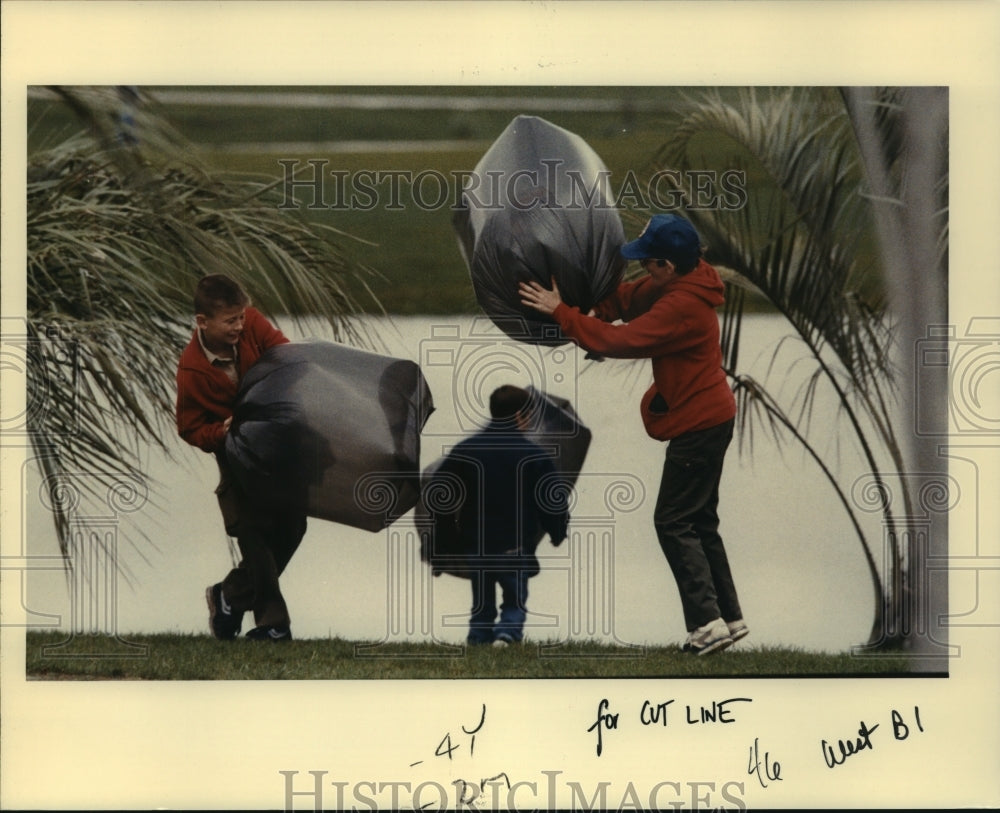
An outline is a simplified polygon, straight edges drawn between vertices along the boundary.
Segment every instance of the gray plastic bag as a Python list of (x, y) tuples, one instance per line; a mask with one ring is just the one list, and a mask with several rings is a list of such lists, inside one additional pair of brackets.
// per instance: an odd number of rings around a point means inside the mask
[(497, 327), (516, 340), (542, 344), (561, 344), (567, 341), (550, 318), (520, 304), (517, 282), (535, 280), (549, 288), (555, 277), (564, 301), (586, 312), (618, 286), (626, 264), (618, 251), (625, 241), (624, 230), (610, 190), (610, 174), (602, 161), (581, 137), (541, 118), (521, 115), (515, 118), (482, 157), (465, 187), (453, 223), (478, 302)]
[(306, 515), (372, 531), (383, 529), (415, 506), (419, 496), (420, 434), (433, 408), (432, 395), (417, 364), (330, 342), (316, 340), (278, 345), (267, 350), (242, 379), (225, 448), (226, 460), (244, 491), (267, 504), (293, 505), (305, 511)]

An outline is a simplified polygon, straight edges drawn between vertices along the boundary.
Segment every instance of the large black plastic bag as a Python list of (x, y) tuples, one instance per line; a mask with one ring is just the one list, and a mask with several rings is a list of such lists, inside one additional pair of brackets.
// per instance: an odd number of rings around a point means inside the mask
[(618, 251), (625, 241), (623, 227), (610, 190), (610, 175), (600, 158), (581, 137), (541, 118), (521, 115), (515, 118), (482, 157), (466, 185), (453, 222), (479, 304), (496, 325), (512, 338), (539, 344), (563, 344), (566, 340), (550, 318), (520, 304), (517, 282), (535, 280), (549, 288), (554, 276), (564, 300), (586, 312), (619, 285), (625, 264)]
[(307, 515), (371, 531), (380, 530), (411, 509), (419, 499), (420, 433), (433, 408), (432, 396), (417, 364), (325, 341), (316, 340), (278, 345), (267, 350), (243, 377), (224, 451), (236, 478), (251, 497), (269, 504), (292, 504), (302, 507)]
[[(433, 478), (446, 458), (440, 457), (424, 470), (421, 497), (414, 513), (421, 540), (421, 560), (429, 564), (435, 577), (444, 573), (464, 578), (470, 578), (468, 554), (473, 552), (463, 546), (457, 527), (458, 506), (456, 502), (457, 484)], [(571, 489), (576, 482), (583, 467), (592, 437), (591, 431), (582, 423), (569, 401), (528, 387), (531, 398), (531, 422), (525, 431), (528, 438), (553, 454), (556, 471), (561, 475), (560, 488)], [(541, 532), (533, 542), (537, 546), (545, 532)]]

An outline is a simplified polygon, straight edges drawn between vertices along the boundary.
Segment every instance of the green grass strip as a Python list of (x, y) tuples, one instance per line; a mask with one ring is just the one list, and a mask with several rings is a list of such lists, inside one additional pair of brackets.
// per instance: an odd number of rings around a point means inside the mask
[(241, 639), (225, 643), (207, 636), (170, 634), (114, 636), (30, 631), (26, 638), (26, 676), (38, 680), (382, 680), (622, 678), (903, 676), (907, 674), (908, 660), (900, 655), (858, 657), (848, 653), (816, 653), (791, 648), (755, 647), (743, 642), (720, 654), (698, 658), (674, 646), (641, 648), (580, 642), (528, 643), (504, 649), (425, 643), (354, 642), (337, 638), (300, 640), (277, 644)]

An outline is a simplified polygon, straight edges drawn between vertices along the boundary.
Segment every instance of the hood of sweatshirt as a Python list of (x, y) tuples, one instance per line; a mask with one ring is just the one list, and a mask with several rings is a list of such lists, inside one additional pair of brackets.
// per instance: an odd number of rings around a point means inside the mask
[(716, 270), (702, 259), (694, 270), (683, 276), (675, 278), (669, 285), (668, 292), (685, 292), (697, 297), (715, 309), (724, 302), (724, 283)]

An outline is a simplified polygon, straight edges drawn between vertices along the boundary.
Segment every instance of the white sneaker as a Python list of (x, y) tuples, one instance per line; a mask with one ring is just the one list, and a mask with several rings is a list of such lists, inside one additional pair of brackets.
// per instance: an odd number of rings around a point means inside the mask
[(496, 635), (492, 645), (496, 648), (505, 648), (509, 646), (514, 646), (517, 642), (509, 633), (501, 632)]
[(720, 617), (697, 629), (690, 633), (684, 645), (682, 650), (693, 652), (699, 656), (711, 654), (725, 649), (733, 643), (733, 639), (730, 634), (728, 626)]
[(750, 632), (747, 623), (742, 619), (738, 619), (733, 621), (727, 622), (729, 633), (734, 643), (735, 642), (747, 636)]

